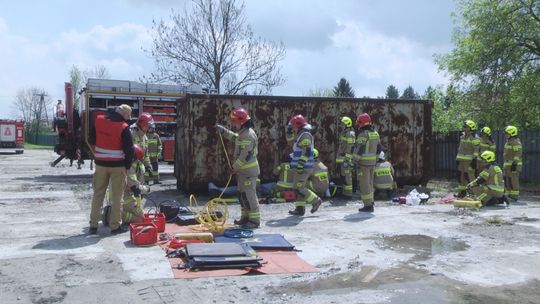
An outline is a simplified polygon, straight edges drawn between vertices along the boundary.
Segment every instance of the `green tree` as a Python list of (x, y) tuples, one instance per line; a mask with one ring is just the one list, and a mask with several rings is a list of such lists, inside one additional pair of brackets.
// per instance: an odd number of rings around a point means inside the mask
[(70, 78), (70, 82), (73, 86), (74, 98), (74, 109), (79, 109), (80, 99), (80, 93), (79, 95), (80, 90), (85, 86), (83, 77), (84, 78), (82, 73), (78, 67), (77, 65), (72, 65), (72, 66), (69, 72)]
[(395, 99), (399, 98), (399, 92), (397, 88), (393, 85), (389, 85), (386, 90), (386, 97), (384, 98), (391, 99)]
[(448, 54), (436, 56), (436, 61), (441, 69), (450, 73), (452, 86), (456, 88), (464, 102), (459, 103), (464, 107), (460, 111), (468, 114), (471, 119), (484, 122), (494, 128), (499, 128), (510, 123), (529, 128), (540, 128), (540, 99), (534, 97), (540, 95), (540, 0), (510, 0), (504, 1), (482, 0), (461, 0), (458, 5), (457, 24), (453, 36), (454, 49)]
[(333, 91), (333, 95), (336, 97), (355, 97), (355, 93), (353, 89), (351, 87), (349, 83), (345, 78), (341, 78), (337, 85), (334, 87)]
[(161, 81), (167, 81), (182, 84), (195, 84), (210, 88), (226, 94), (236, 94), (248, 91), (263, 91), (269, 93), (273, 87), (283, 84), (284, 80), (280, 73), (278, 62), (284, 59), (286, 51), (283, 43), (276, 43), (256, 37), (250, 27), (246, 22), (245, 7), (243, 2), (235, 0), (192, 0), (192, 10), (182, 10), (180, 14), (172, 11), (171, 20), (154, 22), (153, 29), (153, 45), (150, 52), (155, 62), (157, 71), (144, 79), (148, 82)]
[(402, 96), (399, 98), (404, 99), (418, 99), (419, 97), (419, 96), (410, 85), (403, 91), (403, 92)]

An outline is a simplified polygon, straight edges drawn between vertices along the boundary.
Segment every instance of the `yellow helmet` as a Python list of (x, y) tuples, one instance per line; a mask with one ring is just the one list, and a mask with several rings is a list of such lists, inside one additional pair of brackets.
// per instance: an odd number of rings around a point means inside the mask
[(518, 135), (518, 131), (517, 127), (509, 125), (510, 126), (505, 127), (504, 131), (506, 131), (504, 132), (510, 136), (516, 136)]
[(466, 120), (464, 124), (464, 126), (468, 126), (469, 127), (471, 131), (473, 131), (477, 130), (477, 126), (475, 122), (472, 120)]
[(352, 127), (353, 123), (351, 118), (347, 116), (343, 116), (342, 118), (341, 116), (341, 122), (347, 127)]
[(495, 158), (495, 153), (491, 151), (484, 151), (480, 156), (482, 159), (489, 163), (494, 162), (496, 157)]
[(487, 127), (483, 127), (480, 132), (487, 135), (487, 136), (491, 136), (491, 130), (490, 128), (486, 126)]
[(319, 151), (318, 150), (314, 148), (314, 159), (317, 159), (319, 156)]

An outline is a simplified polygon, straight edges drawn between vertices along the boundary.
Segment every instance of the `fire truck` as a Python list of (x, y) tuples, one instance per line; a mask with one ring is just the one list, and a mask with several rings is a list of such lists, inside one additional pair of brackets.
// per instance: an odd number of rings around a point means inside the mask
[(86, 85), (80, 92), (80, 109), (73, 109), (73, 102), (74, 97), (73, 86), (69, 83), (65, 83), (66, 101), (65, 122), (61, 119), (58, 125), (59, 142), (54, 149), (60, 156), (50, 165), (54, 166), (64, 158), (68, 158), (72, 162), (76, 160), (79, 168), (84, 161), (93, 159), (89, 141), (89, 135), (97, 115), (112, 111), (121, 104), (128, 104), (132, 109), (132, 120), (130, 124), (134, 123), (139, 115), (144, 112), (150, 113), (154, 120), (157, 132), (160, 136), (163, 146), (162, 160), (170, 163), (174, 162), (175, 141), (177, 109), (177, 103), (184, 98), (186, 93), (202, 93), (202, 88), (198, 86), (189, 87), (177, 85), (149, 84), (131, 81), (100, 79), (89, 79)]
[(24, 133), (24, 121), (20, 120), (6, 120), (0, 119), (0, 149), (3, 151), (9, 150), (14, 151), (18, 154), (22, 154), (24, 151), (24, 140), (25, 142)]

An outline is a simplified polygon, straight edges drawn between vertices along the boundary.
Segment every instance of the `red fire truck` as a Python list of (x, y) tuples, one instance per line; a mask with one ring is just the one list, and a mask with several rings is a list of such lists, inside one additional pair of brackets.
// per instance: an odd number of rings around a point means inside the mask
[(60, 156), (56, 161), (50, 164), (53, 166), (66, 157), (72, 161), (77, 159), (79, 166), (86, 159), (93, 159), (89, 143), (89, 132), (93, 126), (95, 118), (99, 114), (114, 110), (117, 105), (126, 104), (132, 107), (132, 116), (134, 120), (129, 123), (134, 123), (140, 113), (146, 112), (151, 114), (156, 126), (156, 130), (160, 136), (163, 144), (162, 161), (174, 162), (174, 152), (176, 127), (177, 103), (189, 92), (201, 93), (201, 88), (196, 86), (190, 87), (175, 85), (147, 84), (131, 81), (99, 79), (89, 79), (81, 94), (79, 110), (73, 108), (73, 88), (70, 83), (66, 83), (66, 114), (64, 128), (59, 128), (59, 143), (54, 149)]
[(20, 120), (4, 120), (0, 119), (0, 147), (2, 151), (7, 150), (15, 151), (15, 153), (20, 154), (24, 152), (24, 121)]

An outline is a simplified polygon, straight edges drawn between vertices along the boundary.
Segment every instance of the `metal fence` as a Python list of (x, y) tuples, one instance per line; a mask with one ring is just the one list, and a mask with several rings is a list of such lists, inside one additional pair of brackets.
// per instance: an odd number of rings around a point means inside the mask
[[(433, 177), (457, 177), (457, 169), (456, 156), (459, 143), (460, 132), (453, 132), (448, 134), (441, 134), (435, 133), (433, 137)], [(523, 145), (523, 168), (520, 177), (521, 180), (527, 182), (540, 182), (540, 130), (535, 131), (523, 131), (518, 135)], [(497, 149), (496, 148), (497, 163), (502, 165), (502, 159), (505, 140), (505, 136), (503, 131), (497, 131), (492, 133)]]
[(58, 136), (55, 132), (54, 134), (38, 134), (40, 135), (26, 134), (25, 137), (27, 143), (38, 145), (53, 146), (58, 143)]

